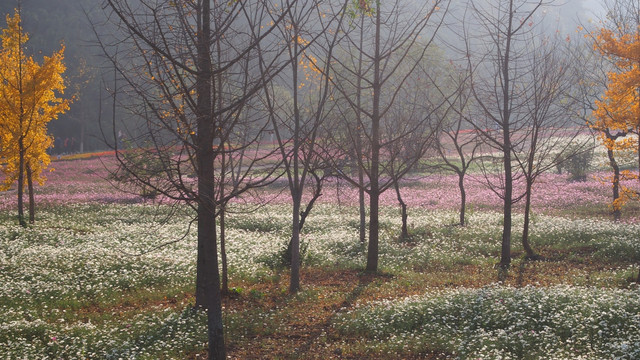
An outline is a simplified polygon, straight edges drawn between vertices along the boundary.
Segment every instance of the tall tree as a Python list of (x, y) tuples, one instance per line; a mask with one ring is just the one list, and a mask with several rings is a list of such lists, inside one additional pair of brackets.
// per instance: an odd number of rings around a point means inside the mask
[(587, 147), (588, 139), (582, 141), (577, 137), (586, 130), (582, 105), (572, 93), (575, 83), (582, 78), (584, 67), (575, 66), (571, 38), (561, 37), (556, 31), (556, 35), (534, 34), (528, 43), (532, 50), (529, 56), (528, 75), (531, 85), (526, 92), (528, 96), (525, 107), (529, 111), (526, 120), (527, 126), (516, 136), (524, 140), (513, 149), (514, 162), (523, 176), (525, 184), (524, 193), (517, 196), (524, 199), (524, 221), (522, 237), (522, 245), (529, 259), (539, 259), (540, 257), (531, 246), (529, 239), (531, 200), (534, 184), (540, 175), (556, 167), (564, 161)]
[(503, 222), (500, 267), (509, 268), (511, 261), (512, 217), (512, 206), (518, 199), (513, 192), (514, 181), (523, 180), (523, 172), (518, 172), (513, 161), (514, 150), (526, 143), (521, 133), (528, 128), (530, 82), (532, 71), (530, 60), (532, 48), (528, 46), (534, 18), (545, 2), (541, 0), (532, 1), (510, 0), (490, 4), (472, 3), (462, 18), (463, 29), (460, 33), (464, 35), (463, 61), (467, 64), (469, 74), (469, 86), (477, 112), (468, 121), (481, 136), (486, 145), (494, 149), (501, 163), (499, 173), (496, 178), (493, 162), (479, 162), (485, 165), (487, 184), (503, 201)]
[[(379, 217), (380, 195), (410, 171), (424, 152), (417, 152), (400, 166), (393, 167), (398, 176), (386, 178), (391, 168), (383, 156), (389, 153), (388, 147), (405, 140), (413, 131), (422, 131), (424, 125), (430, 121), (432, 112), (404, 118), (393, 118), (392, 111), (398, 99), (407, 95), (406, 81), (417, 72), (443, 20), (449, 3), (443, 0), (430, 3), (410, 4), (399, 1), (372, 1), (362, 0), (353, 5), (352, 14), (355, 20), (344, 26), (342, 30), (349, 38), (341, 43), (342, 51), (336, 53), (332, 60), (333, 83), (340, 96), (340, 102), (348, 106), (342, 111), (344, 120), (354, 118), (354, 122), (344, 122), (338, 127), (346, 129), (346, 135), (333, 137), (337, 140), (347, 140), (347, 144), (336, 141), (333, 146), (340, 149), (342, 154), (332, 160), (335, 166), (346, 180), (369, 194), (369, 233), (366, 270), (373, 272), (378, 270)], [(366, 181), (354, 179), (341, 169), (340, 159), (345, 159), (354, 157), (358, 167), (362, 168)], [(393, 124), (394, 134), (385, 134), (386, 124)]]
[(51, 160), (46, 151), (54, 142), (47, 130), (47, 124), (69, 108), (70, 101), (58, 96), (64, 92), (65, 87), (62, 75), (65, 70), (64, 61), (64, 46), (50, 57), (45, 57), (41, 65), (24, 51), (29, 38), (22, 28), (20, 10), (18, 9), (13, 17), (7, 16), (7, 28), (2, 30), (2, 48), (0, 54), (0, 154), (5, 165), (2, 169), (6, 176), (3, 187), (5, 190), (17, 181), (19, 223), (25, 226), (23, 194), (26, 174), (30, 197), (29, 215), (30, 222), (34, 222), (34, 208), (33, 181), (35, 180), (42, 184), (45, 180), (42, 173)]
[[(636, 190), (622, 184), (623, 180), (640, 180), (640, 100), (640, 5), (637, 1), (623, 0), (618, 0), (607, 4), (608, 10), (608, 20), (603, 27), (593, 34), (593, 48), (609, 60), (614, 67), (612, 71), (608, 72), (606, 88), (601, 98), (595, 102), (595, 121), (590, 126), (598, 132), (600, 141), (606, 148), (614, 174), (611, 180), (614, 190), (614, 200), (612, 204), (614, 212), (614, 217), (619, 218), (622, 205), (630, 198), (640, 198), (640, 193)], [(637, 154), (637, 173), (626, 170), (620, 170), (615, 159), (615, 152), (633, 151)]]
[(319, 176), (314, 173), (320, 160), (316, 150), (316, 142), (321, 124), (329, 112), (326, 108), (330, 94), (330, 84), (329, 61), (340, 34), (337, 30), (345, 15), (346, 1), (334, 10), (327, 1), (295, 2), (290, 8), (279, 29), (280, 36), (288, 45), (287, 57), (289, 65), (267, 88), (265, 95), (265, 102), (283, 160), (293, 207), (292, 214), (292, 234), (288, 249), (291, 256), (290, 263), (291, 274), (289, 292), (294, 293), (300, 289), (300, 233), (303, 221), (302, 216), (308, 215), (319, 192), (321, 185), (318, 180), (312, 199), (303, 211), (302, 197), (308, 177), (313, 176), (319, 180)]
[[(102, 13), (101, 7), (96, 5), (96, 0), (59, 1), (41, 0), (2, 0), (0, 4), (1, 20), (8, 14), (13, 14), (14, 8), (21, 6), (23, 27), (30, 31), (29, 49), (37, 49), (32, 55), (40, 62), (43, 54), (51, 54), (58, 51), (60, 42), (65, 44), (65, 81), (67, 97), (73, 97), (73, 106), (49, 125), (48, 129), (54, 140), (54, 148), (49, 153), (59, 154), (65, 151), (75, 151), (104, 149), (105, 147), (100, 135), (97, 110), (103, 104), (106, 112), (110, 111), (106, 106), (110, 98), (100, 98), (100, 71), (104, 64), (100, 56), (100, 50), (88, 44), (93, 41), (90, 24), (87, 20), (86, 13), (97, 19)], [(74, 142), (74, 148), (69, 145), (64, 150), (64, 141), (67, 137), (70, 140), (66, 143)], [(107, 29), (111, 34), (115, 29)]]
[(457, 78), (453, 79), (454, 83), (458, 83), (458, 94), (448, 105), (454, 109), (453, 115), (442, 122), (440, 129), (440, 133), (436, 143), (436, 151), (440, 159), (440, 164), (436, 165), (436, 168), (456, 173), (458, 179), (458, 188), (460, 192), (459, 225), (465, 227), (466, 219), (466, 195), (465, 178), (472, 164), (478, 160), (479, 156), (479, 152), (482, 142), (473, 129), (468, 129), (467, 123), (470, 97), (469, 90), (465, 86), (466, 79), (458, 74)]
[[(196, 304), (208, 309), (209, 359), (225, 359), (220, 286), (217, 251), (217, 223), (220, 208), (231, 198), (269, 178), (275, 166), (257, 176), (250, 175), (258, 162), (270, 154), (255, 148), (253, 161), (242, 166), (244, 174), (236, 184), (220, 192), (218, 178), (225, 167), (221, 165), (223, 157), (257, 143), (264, 125), (260, 125), (261, 118), (252, 105), (254, 100), (267, 83), (285, 66), (279, 59), (284, 49), (272, 35), (291, 4), (276, 9), (266, 0), (248, 2), (196, 0), (192, 1), (144, 0), (133, 2), (122, 0), (106, 0), (108, 16), (114, 20), (120, 33), (100, 38), (103, 49), (125, 84), (121, 90), (129, 94), (124, 103), (139, 126), (137, 157), (116, 151), (122, 170), (137, 182), (153, 189), (170, 199), (187, 202), (196, 210), (198, 249), (197, 255)], [(256, 124), (248, 127), (252, 131), (239, 138), (234, 137), (241, 126), (252, 122)], [(260, 73), (258, 55), (267, 60), (268, 67)], [(157, 171), (148, 176), (146, 169), (149, 164), (157, 164)], [(248, 141), (228, 148), (227, 144), (241, 138)], [(189, 180), (192, 174), (196, 184)]]

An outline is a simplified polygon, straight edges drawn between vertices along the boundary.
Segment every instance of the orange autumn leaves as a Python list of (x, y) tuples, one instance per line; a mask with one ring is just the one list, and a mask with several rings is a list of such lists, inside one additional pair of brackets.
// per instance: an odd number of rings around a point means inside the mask
[[(318, 85), (322, 77), (322, 70), (318, 66), (318, 62), (317, 58), (310, 54), (305, 50), (302, 51), (302, 56), (299, 60), (298, 65), (302, 70), (305, 77), (303, 81), (299, 83), (298, 88), (300, 89), (311, 84), (309, 83)], [(296, 41), (300, 46), (304, 47), (308, 46), (309, 42), (300, 36), (297, 36)]]
[[(596, 107), (594, 114), (596, 121), (590, 126), (599, 132), (600, 142), (610, 151), (632, 151), (638, 153), (640, 146), (638, 138), (640, 134), (640, 28), (634, 33), (621, 34), (617, 35), (611, 30), (602, 28), (594, 38), (594, 48), (602, 54), (612, 60), (618, 70), (607, 73), (607, 87), (601, 100), (595, 101)], [(613, 202), (614, 209), (619, 209), (627, 199), (639, 196), (635, 191), (623, 186), (621, 196)], [(620, 179), (612, 179), (614, 181), (638, 179), (638, 174), (630, 171), (623, 171), (620, 175)], [(638, 165), (640, 170), (640, 157)]]
[(602, 126), (605, 126), (612, 130), (617, 130), (623, 132), (633, 131), (639, 127), (640, 121), (640, 33), (628, 34), (616, 37), (611, 30), (601, 29), (596, 39), (595, 48), (604, 55), (614, 60), (619, 72), (608, 72), (608, 87), (601, 101), (596, 101), (597, 108), (594, 114)]
[(7, 27), (2, 30), (0, 54), (0, 155), (1, 169), (5, 176), (4, 182), (0, 185), (0, 189), (6, 190), (29, 168), (33, 180), (43, 184), (45, 179), (42, 173), (51, 161), (46, 151), (53, 144), (53, 139), (48, 133), (47, 124), (69, 109), (70, 100), (61, 98), (65, 88), (62, 75), (65, 70), (64, 59), (64, 46), (50, 57), (44, 57), (41, 65), (33, 57), (25, 55), (25, 45), (29, 38), (22, 28), (20, 16), (18, 12), (12, 17), (7, 16)]

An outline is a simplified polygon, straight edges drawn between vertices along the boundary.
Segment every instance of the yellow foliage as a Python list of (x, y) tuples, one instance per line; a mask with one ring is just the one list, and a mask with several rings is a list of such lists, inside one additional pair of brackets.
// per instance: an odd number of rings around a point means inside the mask
[[(64, 93), (65, 87), (62, 75), (65, 70), (64, 61), (64, 46), (50, 57), (44, 57), (42, 64), (37, 63), (31, 56), (26, 56), (24, 49), (28, 36), (22, 30), (19, 12), (12, 17), (7, 16), (7, 28), (2, 30), (2, 47), (0, 51), (0, 158), (5, 167), (1, 169), (5, 175), (4, 183), (0, 185), (0, 189), (7, 189), (13, 184), (27, 165), (31, 167), (34, 180), (41, 184), (46, 180), (42, 174), (51, 161), (46, 150), (53, 145), (53, 139), (48, 133), (46, 124), (69, 109), (70, 100), (58, 97)], [(24, 162), (20, 163), (21, 156)]]
[[(638, 153), (640, 134), (640, 28), (633, 33), (616, 35), (612, 30), (604, 28), (595, 34), (594, 48), (603, 55), (614, 61), (618, 71), (607, 73), (608, 85), (602, 99), (596, 102), (596, 108), (593, 113), (596, 120), (590, 127), (600, 132), (600, 141), (607, 149), (618, 152), (628, 150)], [(636, 192), (620, 184), (620, 198), (616, 199), (611, 206), (618, 211), (627, 200), (639, 197)], [(625, 171), (621, 176), (621, 180), (639, 179), (640, 170), (636, 173)], [(629, 136), (633, 133), (637, 136)]]
[[(304, 49), (301, 53), (301, 57), (298, 63), (302, 70), (306, 81), (313, 83), (317, 86), (320, 82), (322, 78), (322, 70), (318, 66), (318, 62), (317, 58), (310, 54)], [(297, 43), (303, 46), (305, 46), (310, 43), (299, 35), (296, 40)], [(302, 88), (308, 85), (302, 82), (298, 86), (298, 88)]]

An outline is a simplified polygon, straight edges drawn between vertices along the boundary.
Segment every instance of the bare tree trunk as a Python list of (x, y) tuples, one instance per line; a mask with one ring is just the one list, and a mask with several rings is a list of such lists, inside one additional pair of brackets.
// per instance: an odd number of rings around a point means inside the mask
[[(203, 272), (202, 280), (204, 291), (204, 306), (207, 310), (207, 316), (209, 348), (209, 360), (221, 360), (226, 359), (224, 342), (222, 316), (222, 309), (220, 289), (220, 282), (217, 257), (216, 244), (215, 211), (215, 205), (209, 196), (214, 196), (212, 180), (200, 179), (198, 187), (202, 198), (199, 202), (198, 207), (198, 233), (199, 267)], [(201, 174), (210, 174), (213, 180), (213, 160), (210, 166), (202, 168)], [(201, 167), (204, 161), (200, 161)]]
[[(306, 219), (312, 210), (314, 205), (318, 198), (322, 195), (321, 191), (322, 187), (322, 179), (314, 173), (311, 174), (315, 179), (316, 183), (313, 196), (302, 211), (302, 201), (297, 202), (297, 213), (299, 213), (297, 228), (297, 236), (296, 232), (292, 230), (292, 236), (287, 245), (286, 253), (289, 257), (288, 261), (290, 266), (293, 266), (293, 262), (294, 236), (298, 237), (298, 254), (300, 254), (300, 235), (304, 226)], [(296, 202), (294, 200), (294, 211), (292, 219), (292, 223), (294, 227), (296, 222), (295, 215)], [(296, 292), (300, 289), (299, 276), (297, 274), (298, 286)], [(301, 255), (299, 255), (298, 267), (301, 267)]]
[(500, 265), (504, 270), (510, 266), (511, 258), (511, 245), (513, 180), (512, 175), (511, 152), (510, 123), (511, 111), (511, 99), (510, 68), (511, 42), (512, 28), (515, 15), (513, 11), (513, 1), (511, 1), (509, 7), (509, 19), (507, 32), (506, 45), (502, 62), (502, 82), (503, 80), (502, 93), (503, 97), (502, 102), (502, 123), (503, 141), (502, 145), (504, 173), (504, 204), (502, 244)]
[[(289, 292), (294, 295), (300, 288), (300, 212), (304, 182), (300, 178), (300, 163), (299, 155), (301, 138), (301, 117), (299, 112), (298, 95), (298, 86), (293, 86), (293, 104), (294, 120), (293, 141), (293, 150), (292, 154), (293, 158), (292, 173), (289, 177), (289, 184), (293, 202), (292, 227), (291, 250), (291, 258), (290, 281)], [(299, 52), (297, 40), (293, 45), (294, 53), (296, 57), (292, 63), (293, 84), (298, 84), (298, 59), (297, 59)], [(294, 27), (294, 33), (296, 40), (299, 36), (297, 23)], [(303, 174), (307, 171), (303, 169)]]
[(380, 131), (380, 101), (381, 91), (380, 66), (381, 58), (380, 53), (381, 25), (380, 2), (376, 2), (375, 54), (373, 59), (374, 65), (374, 78), (372, 86), (373, 94), (373, 98), (371, 124), (372, 131), (371, 142), (371, 155), (370, 186), (370, 209), (369, 240), (367, 258), (366, 271), (371, 272), (377, 272), (378, 268), (379, 226), (379, 200), (380, 194), (379, 183)]
[(317, 200), (322, 194), (322, 180), (316, 173), (312, 172), (312, 176), (313, 176), (316, 183), (313, 195), (309, 202), (306, 206), (304, 210), (300, 212), (299, 230), (302, 231), (304, 224), (314, 205)]
[(614, 221), (619, 221), (621, 217), (621, 212), (620, 207), (617, 201), (620, 197), (619, 189), (620, 177), (620, 169), (618, 164), (611, 149), (607, 149), (607, 153), (610, 163), (610, 164), (614, 171), (614, 177), (612, 182), (613, 188), (612, 186), (613, 192), (613, 211)]
[(511, 257), (511, 240), (512, 218), (512, 186), (511, 169), (510, 156), (505, 154), (504, 164), (505, 168), (505, 185), (503, 211), (503, 229), (500, 266), (504, 269), (510, 267)]
[(465, 222), (466, 200), (466, 191), (464, 185), (464, 173), (459, 171), (458, 175), (459, 179), (458, 183), (461, 196), (460, 211), (460, 215), (459, 213), (460, 220), (459, 222), (460, 226), (465, 226)]
[(212, 63), (210, 55), (211, 38), (210, 1), (203, 1), (198, 18), (201, 22), (198, 26), (197, 52), (198, 58), (196, 83), (197, 99), (197, 144), (196, 153), (198, 169), (198, 248), (197, 279), (203, 282), (196, 286), (203, 289), (204, 299), (196, 299), (196, 303), (204, 304), (207, 310), (209, 351), (209, 360), (221, 360), (226, 359), (223, 331), (221, 296), (220, 289), (220, 277), (218, 265), (216, 230), (215, 176), (214, 165), (215, 156), (213, 146), (216, 129), (215, 120), (212, 113)]
[[(229, 293), (228, 282), (228, 267), (226, 251), (226, 238), (225, 234), (226, 226), (225, 222), (226, 208), (227, 202), (222, 202), (219, 215), (220, 217), (220, 254), (222, 265), (222, 280), (221, 293), (225, 295)], [(231, 161), (227, 162), (226, 151), (224, 148), (224, 141), (221, 141), (220, 147), (222, 147), (221, 156), (219, 188), (220, 197), (223, 198), (225, 191), (225, 181), (227, 166), (231, 165)], [(220, 83), (219, 85), (218, 93), (222, 93)], [(218, 100), (218, 105), (221, 107), (222, 100)]]
[(358, 176), (359, 186), (359, 215), (360, 219), (359, 226), (359, 237), (361, 243), (365, 243), (366, 239), (366, 212), (365, 201), (364, 178), (364, 169), (359, 166), (359, 172)]
[(291, 253), (291, 275), (289, 291), (290, 293), (295, 294), (300, 288), (300, 209), (301, 197), (297, 192), (295, 195), (298, 199), (294, 199), (293, 205), (292, 224)]
[[(379, 196), (377, 180), (372, 179), (372, 186), (370, 196), (370, 212), (369, 235), (369, 239), (367, 257), (366, 271), (371, 272), (377, 272), (378, 262), (378, 252), (379, 230)], [(374, 166), (372, 161), (372, 171)]]
[[(359, 236), (361, 244), (366, 242), (366, 211), (365, 198), (364, 175), (364, 169), (361, 163), (363, 161), (362, 156), (362, 143), (361, 132), (358, 130), (356, 140), (356, 154), (359, 158), (355, 160), (358, 167), (359, 205), (359, 214), (360, 218), (359, 229)], [(356, 113), (358, 124), (359, 124), (358, 129), (363, 131), (362, 126), (362, 77), (358, 75), (357, 79), (356, 108)], [(364, 37), (364, 26), (363, 26), (365, 17), (361, 15), (360, 37), (359, 35), (360, 49), (363, 49)], [(362, 74), (363, 58), (363, 51), (358, 51), (358, 74)]]
[(529, 240), (529, 233), (530, 215), (531, 195), (531, 191), (532, 185), (530, 181), (527, 181), (525, 197), (524, 223), (523, 231), (522, 240), (523, 247), (526, 253), (527, 258), (534, 260), (538, 259), (539, 257), (534, 251), (530, 245)]
[(26, 163), (26, 170), (28, 187), (29, 205), (29, 223), (32, 224), (35, 222), (35, 201), (34, 194), (32, 170), (30, 165)]
[[(213, 163), (214, 159), (213, 146), (204, 144), (212, 144), (213, 131), (214, 127), (210, 118), (200, 116), (198, 123), (198, 138), (199, 145), (197, 150), (198, 164), (198, 221), (197, 225), (198, 231), (198, 248), (197, 271), (197, 290), (201, 290), (200, 298), (196, 298), (196, 303), (207, 309), (209, 350), (209, 360), (221, 360), (226, 359), (224, 343), (220, 286), (220, 279), (218, 266), (215, 211), (215, 184)], [(201, 101), (206, 103), (206, 99)]]
[[(20, 43), (18, 49), (20, 58), (18, 65), (19, 83), (18, 85), (20, 114), (18, 119), (19, 123), (19, 130), (20, 132), (18, 142), (19, 159), (18, 176), (18, 221), (21, 226), (26, 227), (26, 223), (24, 217), (24, 205), (23, 201), (25, 158), (25, 151), (26, 151), (24, 142), (25, 112), (23, 100), (24, 91), (23, 86), (23, 65), (22, 54), (23, 48)], [(19, 32), (19, 42), (21, 43), (22, 32)], [(20, 14), (21, 10), (19, 7), (18, 11)]]
[(228, 278), (228, 265), (226, 251), (225, 226), (226, 227), (225, 223), (226, 205), (222, 205), (220, 212), (220, 251), (222, 266), (222, 278), (221, 293), (225, 295), (229, 293)]
[(401, 205), (401, 216), (402, 220), (401, 233), (401, 239), (405, 239), (403, 240), (409, 239), (408, 229), (407, 222), (408, 215), (407, 212), (407, 206), (405, 202), (403, 200), (401, 196), (399, 184), (399, 181), (394, 181), (394, 186), (399, 204)]

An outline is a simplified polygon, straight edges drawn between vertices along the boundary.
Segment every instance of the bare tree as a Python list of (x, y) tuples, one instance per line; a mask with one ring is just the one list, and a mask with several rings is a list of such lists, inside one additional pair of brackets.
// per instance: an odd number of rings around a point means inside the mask
[[(222, 155), (230, 152), (224, 148), (241, 122), (258, 119), (250, 107), (251, 101), (284, 65), (278, 62), (282, 47), (273, 42), (267, 44), (273, 31), (280, 23), (289, 6), (278, 9), (279, 16), (268, 15), (273, 9), (268, 1), (238, 2), (192, 0), (188, 1), (170, 1), (142, 0), (135, 2), (120, 0), (106, 0), (107, 15), (121, 31), (113, 37), (100, 37), (103, 49), (125, 83), (121, 91), (126, 93), (130, 114), (139, 119), (137, 132), (144, 137), (131, 137), (136, 152), (116, 152), (122, 169), (136, 181), (173, 200), (189, 203), (197, 212), (198, 257), (197, 261), (196, 304), (208, 309), (209, 359), (225, 359), (219, 272), (218, 266), (216, 221), (220, 204), (268, 178), (270, 174), (258, 177), (244, 176), (239, 186), (223, 194), (217, 190), (216, 169), (220, 164)], [(263, 58), (273, 59), (265, 71), (257, 72), (259, 49)], [(246, 148), (260, 138), (257, 131), (238, 147)], [(254, 157), (253, 164), (244, 164), (245, 174), (260, 161)], [(144, 171), (151, 165), (155, 171)]]
[[(341, 44), (342, 51), (337, 52), (332, 59), (332, 82), (340, 95), (340, 101), (349, 106), (341, 111), (344, 119), (353, 122), (344, 122), (339, 128), (346, 130), (336, 140), (347, 140), (347, 144), (335, 140), (333, 147), (342, 154), (332, 159), (333, 165), (346, 180), (369, 194), (369, 238), (366, 271), (376, 272), (378, 268), (379, 215), (379, 195), (394, 185), (394, 179), (382, 177), (388, 175), (391, 168), (383, 157), (390, 153), (386, 148), (404, 140), (414, 131), (419, 131), (424, 124), (430, 121), (432, 114), (424, 114), (418, 119), (409, 116), (405, 119), (393, 118), (391, 112), (399, 97), (406, 95), (404, 84), (418, 69), (433, 40), (435, 34), (442, 23), (449, 2), (443, 1), (403, 7), (400, 1), (360, 1), (353, 10), (354, 21), (340, 29), (348, 36)], [(366, 180), (354, 179), (341, 168), (343, 160), (355, 157), (356, 166), (361, 169)], [(407, 174), (420, 158), (412, 157), (408, 160), (394, 166), (396, 181)], [(386, 124), (392, 123), (399, 129), (394, 136), (385, 137)], [(424, 154), (418, 151), (416, 155)]]
[[(287, 59), (290, 66), (276, 79), (270, 83), (265, 94), (265, 103), (283, 160), (293, 207), (292, 218), (292, 236), (287, 249), (290, 256), (290, 265), (291, 273), (289, 291), (295, 294), (300, 288), (300, 233), (306, 217), (310, 212), (316, 199), (321, 195), (322, 178), (316, 173), (321, 160), (316, 153), (316, 141), (320, 127), (327, 113), (326, 107), (330, 96), (329, 63), (333, 49), (339, 38), (338, 28), (345, 15), (346, 1), (334, 11), (327, 1), (314, 0), (307, 2), (293, 2), (279, 28), (279, 35), (287, 45)], [(313, 176), (317, 183), (312, 198), (303, 210), (302, 197), (309, 176)], [(261, 69), (266, 65), (261, 62)]]
[[(479, 160), (482, 142), (473, 127), (469, 128), (468, 120), (472, 117), (469, 112), (472, 107), (469, 103), (472, 99), (468, 85), (467, 73), (458, 68), (454, 68), (449, 70), (448, 81), (439, 80), (433, 82), (438, 92), (443, 96), (450, 114), (444, 117), (440, 124), (435, 145), (435, 149), (441, 163), (429, 167), (439, 170), (454, 172), (458, 177), (458, 186), (460, 193), (459, 225), (464, 227), (466, 220), (466, 197), (465, 178), (469, 169), (473, 163)], [(446, 89), (443, 84), (449, 83), (453, 91), (450, 96), (445, 96)]]
[(416, 55), (422, 57), (419, 67), (415, 69), (412, 75), (401, 83), (402, 89), (394, 105), (389, 111), (389, 118), (394, 120), (383, 122), (382, 141), (385, 145), (381, 152), (384, 163), (381, 168), (381, 173), (391, 181), (401, 208), (401, 239), (411, 239), (408, 230), (408, 209), (400, 191), (402, 178), (411, 172), (415, 174), (420, 170), (419, 162), (426, 156), (428, 151), (435, 149), (438, 138), (439, 129), (451, 110), (449, 103), (458, 95), (457, 90), (447, 86), (447, 75), (450, 70), (447, 66), (434, 45), (429, 53)]
[[(474, 107), (478, 110), (467, 120), (481, 136), (485, 144), (494, 150), (502, 166), (496, 169), (493, 161), (479, 161), (485, 171), (488, 187), (503, 200), (503, 225), (500, 267), (505, 268), (509, 267), (511, 260), (512, 207), (517, 198), (513, 193), (513, 183), (523, 178), (523, 173), (514, 172), (513, 153), (516, 148), (525, 142), (522, 132), (528, 127), (528, 93), (531, 70), (529, 63), (531, 49), (528, 45), (535, 15), (545, 3), (541, 0), (533, 1), (510, 0), (497, 3), (487, 4), (472, 3), (466, 11), (462, 20), (465, 45), (463, 49), (464, 60), (469, 70), (469, 86), (473, 99)], [(499, 170), (497, 177), (493, 174)]]
[[(502, 247), (500, 264), (504, 269), (510, 265), (512, 221), (512, 205), (524, 198), (525, 204), (522, 243), (528, 258), (539, 258), (529, 243), (530, 208), (533, 184), (540, 175), (562, 163), (576, 148), (571, 145), (584, 128), (580, 125), (584, 122), (583, 108), (572, 93), (573, 86), (581, 74), (575, 70), (570, 38), (564, 38), (543, 29), (543, 17), (537, 15), (546, 2), (542, 1), (511, 1), (498, 5), (481, 7), (473, 4), (470, 10), (476, 26), (484, 31), (476, 37), (468, 35), (464, 52), (469, 71), (470, 87), (473, 98), (473, 106), (479, 110), (468, 121), (480, 135), (484, 143), (494, 150), (497, 157), (502, 164), (496, 177), (495, 162), (482, 157), (480, 163), (484, 171), (486, 183), (503, 201), (503, 224)], [(523, 181), (526, 189), (521, 193), (514, 193), (513, 184)], [(465, 26), (465, 34), (470, 31)]]
[(540, 259), (529, 243), (529, 233), (532, 191), (534, 183), (540, 175), (556, 167), (577, 152), (584, 151), (588, 144), (588, 140), (578, 141), (578, 136), (586, 131), (584, 114), (582, 104), (576, 100), (572, 93), (575, 84), (583, 75), (583, 68), (575, 66), (571, 38), (561, 38), (557, 35), (532, 34), (533, 36), (528, 43), (531, 48), (528, 67), (530, 71), (528, 75), (530, 85), (527, 91), (527, 101), (525, 105), (528, 115), (526, 122), (529, 125), (516, 135), (520, 140), (512, 151), (515, 164), (523, 175), (525, 183), (524, 194), (519, 194), (518, 198), (524, 197), (524, 224), (522, 238), (522, 245), (529, 259)]
[(466, 219), (466, 197), (465, 178), (469, 169), (474, 162), (478, 160), (480, 147), (482, 143), (473, 129), (464, 129), (467, 124), (466, 119), (470, 117), (463, 114), (467, 109), (467, 104), (469, 100), (469, 94), (464, 91), (464, 87), (460, 87), (458, 91), (460, 91), (459, 96), (450, 104), (455, 110), (451, 118), (444, 121), (441, 127), (440, 135), (436, 144), (436, 149), (442, 163), (437, 165), (436, 168), (442, 169), (453, 172), (458, 176), (458, 188), (460, 192), (459, 225), (465, 227)]
[[(252, 110), (253, 106), (247, 106), (243, 111), (238, 113), (241, 117), (237, 122), (225, 123), (232, 128), (219, 127), (220, 134), (219, 157), (216, 180), (217, 188), (216, 199), (219, 204), (217, 213), (220, 232), (219, 234), (221, 269), (221, 288), (222, 294), (229, 294), (228, 262), (226, 251), (226, 220), (229, 201), (251, 189), (268, 185), (277, 180), (282, 173), (279, 169), (281, 162), (273, 163), (271, 159), (277, 155), (277, 150), (261, 143), (264, 131), (268, 127), (268, 123), (261, 115), (261, 111)], [(250, 103), (258, 100), (251, 100)]]

